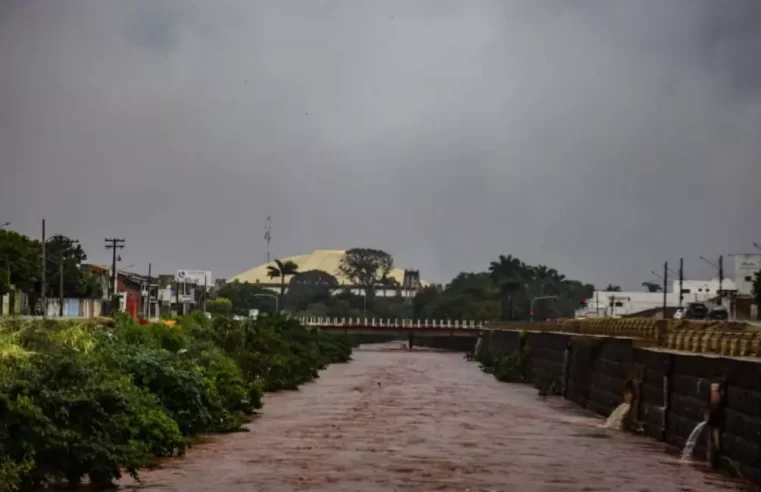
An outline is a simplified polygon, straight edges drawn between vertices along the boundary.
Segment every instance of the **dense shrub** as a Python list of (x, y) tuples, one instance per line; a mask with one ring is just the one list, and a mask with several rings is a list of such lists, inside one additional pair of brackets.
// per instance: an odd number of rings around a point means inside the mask
[(189, 439), (201, 433), (240, 430), (247, 417), (261, 407), (263, 391), (294, 389), (318, 376), (317, 371), (330, 363), (350, 361), (351, 345), (348, 339), (306, 329), (297, 322), (280, 316), (239, 322), (224, 316), (210, 320), (198, 313), (181, 319), (174, 327), (163, 323), (142, 325), (122, 316), (110, 328), (96, 323), (37, 321), (3, 321), (0, 325), (0, 492), (31, 488), (59, 481), (75, 486), (86, 477), (96, 485), (109, 485), (124, 471), (132, 475), (156, 457), (183, 454)]
[(503, 382), (526, 382), (529, 377), (529, 349), (525, 342), (525, 333), (520, 333), (521, 343), (521, 347), (519, 351), (509, 355), (504, 355), (496, 356), (492, 355), (490, 350), (485, 351), (478, 359), (481, 369), (488, 374), (493, 374), (496, 379)]

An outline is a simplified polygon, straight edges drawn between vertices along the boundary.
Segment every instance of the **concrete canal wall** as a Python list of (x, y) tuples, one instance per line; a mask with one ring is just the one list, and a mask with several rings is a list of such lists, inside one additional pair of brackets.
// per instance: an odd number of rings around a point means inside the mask
[[(682, 448), (690, 433), (704, 417), (709, 401), (711, 382), (721, 381), (724, 389), (724, 421), (721, 449), (726, 465), (736, 469), (744, 478), (761, 484), (761, 359), (758, 351), (761, 334), (730, 326), (675, 326), (663, 321), (641, 321), (632, 334), (632, 321), (625, 328), (609, 325), (604, 329), (598, 324), (599, 335), (595, 335), (589, 325), (565, 327), (570, 333), (548, 331), (559, 329), (558, 325), (523, 325), (524, 330), (504, 329), (485, 334), (478, 346), (477, 358), (505, 356), (524, 350), (528, 354), (529, 379), (539, 384), (554, 383), (554, 387), (564, 389), (565, 397), (606, 417), (622, 400), (622, 390), (628, 380), (636, 383), (639, 395), (634, 410), (636, 419), (643, 433)], [(695, 449), (696, 457), (705, 459), (708, 432), (704, 431)], [(742, 357), (727, 355), (731, 353), (746, 355)], [(700, 353), (687, 352), (683, 349), (690, 349)], [(626, 336), (613, 337), (613, 333)]]

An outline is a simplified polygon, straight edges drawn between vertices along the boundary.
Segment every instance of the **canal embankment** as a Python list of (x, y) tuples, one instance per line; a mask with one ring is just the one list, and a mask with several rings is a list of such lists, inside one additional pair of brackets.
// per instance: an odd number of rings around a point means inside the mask
[(141, 485), (127, 478), (121, 484), (124, 489), (156, 492), (235, 491), (242, 490), (276, 492), (419, 492), (508, 491), (512, 490), (581, 491), (717, 492), (727, 490), (748, 490), (743, 484), (711, 472), (707, 467), (685, 465), (649, 438), (599, 428), (603, 420), (566, 399), (541, 397), (530, 385), (504, 384), (484, 373), (458, 353), (434, 351), (407, 351), (396, 342), (361, 347), (354, 351), (352, 363), (329, 366), (315, 382), (303, 386), (300, 391), (266, 394), (260, 418), (248, 426), (251, 432), (220, 436), (159, 468), (141, 473)]
[[(693, 429), (706, 418), (712, 386), (720, 388), (717, 430), (721, 457), (716, 465), (761, 485), (761, 360), (759, 350), (760, 333), (735, 326), (714, 324), (702, 326), (694, 323), (681, 326), (654, 320), (622, 320), (607, 325), (573, 324), (526, 324), (486, 333), (479, 343), (476, 358), (481, 360), (521, 355), (525, 360), (526, 379), (539, 387), (552, 389), (569, 400), (602, 416), (608, 415), (622, 400), (622, 390), (629, 381), (636, 386), (637, 397), (632, 409), (638, 432), (682, 448)], [(696, 459), (706, 459), (710, 431), (705, 431), (699, 438), (694, 450)]]

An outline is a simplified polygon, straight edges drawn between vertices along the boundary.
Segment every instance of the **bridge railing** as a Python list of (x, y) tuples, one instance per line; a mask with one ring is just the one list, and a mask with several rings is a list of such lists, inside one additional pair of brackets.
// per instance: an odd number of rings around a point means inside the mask
[(466, 329), (481, 330), (485, 328), (482, 323), (471, 320), (419, 320), (407, 319), (340, 317), (303, 317), (298, 320), (306, 326), (329, 327), (358, 327), (387, 328), (391, 329), (396, 328), (408, 329), (412, 328), (419, 329), (452, 329), (461, 330)]

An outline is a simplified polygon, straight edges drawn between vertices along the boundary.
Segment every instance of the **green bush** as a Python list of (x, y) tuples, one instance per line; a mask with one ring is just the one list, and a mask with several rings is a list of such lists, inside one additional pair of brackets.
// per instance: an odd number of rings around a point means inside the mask
[(493, 374), (496, 379), (503, 382), (524, 382), (528, 380), (529, 376), (529, 349), (525, 342), (525, 334), (523, 331), (520, 336), (521, 340), (521, 347), (519, 351), (509, 355), (494, 356), (488, 349), (479, 357), (478, 361), (482, 370), (489, 374)]
[(307, 329), (295, 321), (278, 315), (255, 320), (236, 321), (222, 314), (211, 320), (198, 312), (179, 319), (175, 327), (162, 323), (143, 325), (121, 316), (111, 328), (88, 322), (0, 321), (0, 492), (11, 492), (63, 481), (75, 486), (87, 476), (95, 485), (109, 485), (124, 472), (136, 476), (139, 468), (148, 465), (155, 457), (183, 454), (190, 439), (202, 433), (239, 431), (250, 415), (262, 406), (263, 391), (292, 389), (319, 376), (317, 371), (330, 363), (350, 361), (352, 347), (349, 339)]

